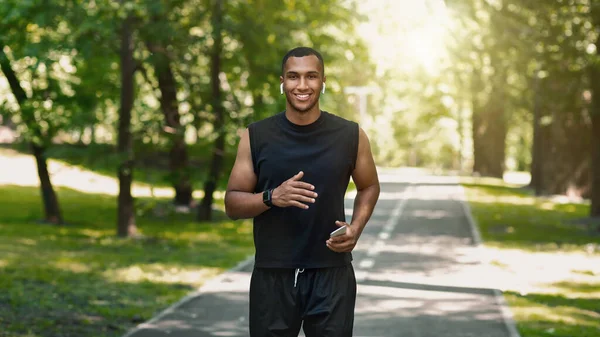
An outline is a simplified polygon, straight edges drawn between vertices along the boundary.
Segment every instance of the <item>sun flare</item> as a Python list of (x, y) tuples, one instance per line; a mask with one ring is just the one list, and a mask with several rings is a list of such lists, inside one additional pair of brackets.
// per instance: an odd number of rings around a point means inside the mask
[(449, 21), (448, 14), (443, 0), (425, 0), (421, 1), (407, 0), (382, 0), (380, 1), (365, 1), (360, 4), (360, 11), (368, 17), (367, 21), (360, 26), (359, 32), (368, 44), (372, 58), (377, 63), (377, 71), (379, 76), (393, 69), (399, 69), (405, 72), (409, 72), (416, 68), (421, 67), (430, 73), (439, 70), (438, 66), (445, 55), (445, 46), (444, 42)]

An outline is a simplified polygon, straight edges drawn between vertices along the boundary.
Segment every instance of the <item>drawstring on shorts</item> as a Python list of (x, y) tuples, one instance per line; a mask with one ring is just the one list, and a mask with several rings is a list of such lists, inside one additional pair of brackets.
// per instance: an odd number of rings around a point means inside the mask
[(297, 279), (299, 274), (304, 272), (304, 269), (297, 268), (295, 271), (294, 286), (295, 288), (297, 284)]

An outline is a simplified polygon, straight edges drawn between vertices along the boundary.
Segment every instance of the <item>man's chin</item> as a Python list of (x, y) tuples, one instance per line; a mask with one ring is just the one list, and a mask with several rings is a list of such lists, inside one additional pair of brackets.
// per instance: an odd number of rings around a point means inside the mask
[(313, 109), (315, 107), (316, 103), (311, 104), (306, 106), (299, 106), (295, 104), (291, 104), (292, 108), (296, 111), (303, 114), (306, 113), (307, 113)]

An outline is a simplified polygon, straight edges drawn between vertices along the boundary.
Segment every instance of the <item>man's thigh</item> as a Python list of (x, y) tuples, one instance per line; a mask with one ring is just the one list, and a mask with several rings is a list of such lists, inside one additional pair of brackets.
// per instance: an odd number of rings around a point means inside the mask
[(296, 289), (294, 286), (294, 269), (284, 269), (256, 268), (253, 270), (250, 287), (250, 337), (297, 337), (300, 330), (301, 324), (301, 317), (298, 306), (296, 302)]
[(304, 315), (304, 322), (303, 329), (307, 337), (351, 337), (353, 329), (356, 294), (356, 281), (354, 271), (351, 264), (343, 267), (327, 268), (306, 275), (310, 280), (310, 287), (303, 288), (304, 298), (307, 300)]

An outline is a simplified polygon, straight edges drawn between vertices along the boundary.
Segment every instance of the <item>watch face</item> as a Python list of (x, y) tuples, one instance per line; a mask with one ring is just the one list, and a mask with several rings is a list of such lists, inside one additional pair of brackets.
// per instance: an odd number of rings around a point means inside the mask
[(263, 203), (269, 207), (273, 206), (272, 205), (271, 194), (271, 190), (267, 190), (263, 192)]

